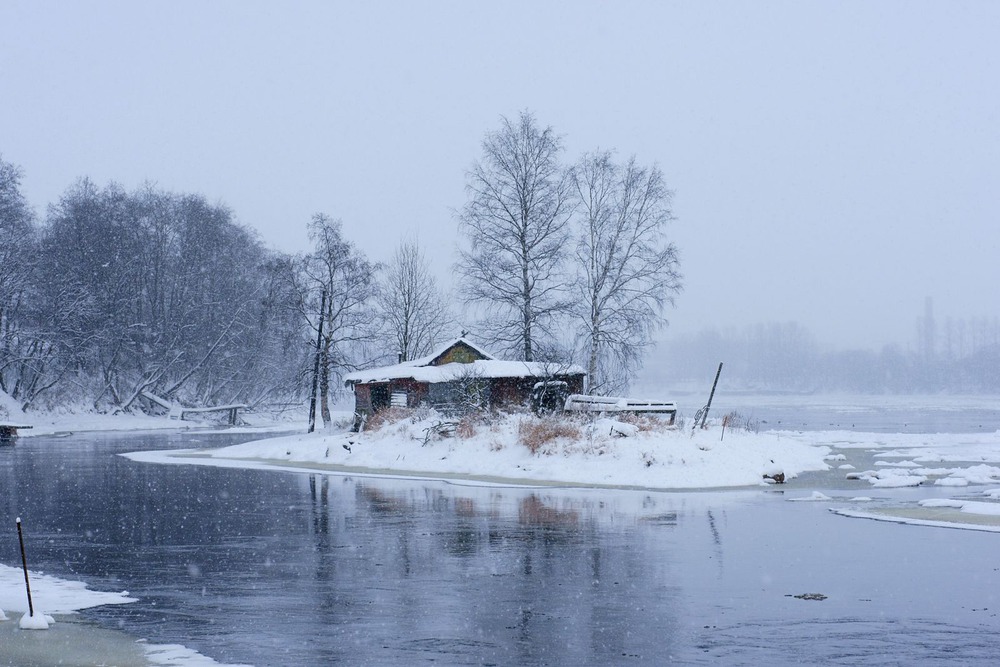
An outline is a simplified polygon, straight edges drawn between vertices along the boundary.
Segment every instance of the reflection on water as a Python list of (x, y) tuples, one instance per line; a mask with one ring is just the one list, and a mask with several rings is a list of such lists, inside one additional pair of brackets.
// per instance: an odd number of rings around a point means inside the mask
[[(876, 655), (871, 638), (919, 619), (931, 642), (964, 641), (954, 627), (996, 627), (986, 596), (1000, 581), (993, 565), (996, 536), (932, 533), (835, 517), (817, 504), (787, 503), (776, 489), (686, 494), (456, 486), (451, 484), (136, 463), (113, 454), (126, 450), (191, 446), (189, 436), (131, 435), (25, 439), (0, 454), (3, 525), (24, 516), (34, 567), (54, 575), (85, 580), (94, 587), (130, 591), (140, 602), (85, 612), (88, 617), (160, 643), (181, 643), (222, 661), (269, 665), (360, 664), (575, 664), (754, 663), (767, 658), (773, 664), (832, 661), (838, 656)], [(960, 655), (971, 661), (1000, 647), (995, 639), (981, 638)], [(855, 630), (828, 639), (817, 629), (838, 621)], [(2, 563), (17, 562), (16, 541), (0, 540)], [(230, 444), (237, 436), (200, 436), (203, 447)], [(787, 596), (811, 592), (828, 595), (824, 602), (804, 602)], [(796, 652), (765, 653), (771, 638)], [(962, 569), (944, 570), (961, 553)]]
[(872, 664), (876, 655), (879, 665), (896, 665), (902, 667), (917, 665), (996, 664), (997, 640), (979, 627), (966, 627), (943, 622), (918, 619), (877, 623), (855, 618), (811, 619), (805, 621), (785, 620), (772, 622), (743, 624), (733, 627), (713, 626), (698, 646), (704, 655), (698, 663), (708, 665), (726, 664), (789, 665), (815, 664), (834, 665)]
[[(188, 445), (184, 440), (151, 435), (24, 440), (0, 462), (5, 520), (20, 512), (30, 532), (33, 567), (61, 576), (86, 580), (93, 587), (128, 590), (141, 602), (85, 613), (155, 642), (180, 642), (220, 660), (258, 664), (320, 664), (336, 661), (400, 664), (429, 659), (452, 663), (576, 664), (650, 653), (669, 643), (675, 621), (670, 606), (661, 602), (671, 594), (663, 581), (648, 585), (649, 553), (631, 546), (629, 535), (647, 529), (634, 518), (612, 516), (612, 506), (600, 499), (578, 499), (561, 492), (456, 487), (451, 485), (133, 463), (114, 452)], [(2, 562), (14, 562), (14, 544), (0, 543)], [(666, 550), (655, 559), (662, 569), (670, 560)], [(203, 435), (204, 444), (229, 444)], [(657, 630), (633, 632), (639, 626)]]

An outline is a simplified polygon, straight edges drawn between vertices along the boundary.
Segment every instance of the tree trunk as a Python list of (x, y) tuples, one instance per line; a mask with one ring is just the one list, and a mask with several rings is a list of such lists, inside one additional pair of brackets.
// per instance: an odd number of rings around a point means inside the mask
[(324, 347), (320, 368), (320, 398), (321, 414), (324, 428), (328, 428), (332, 420), (329, 405), (329, 377), (330, 373), (329, 364), (329, 349)]
[(588, 377), (588, 394), (593, 395), (599, 388), (598, 365), (598, 340), (596, 336), (592, 336), (590, 343), (590, 349), (588, 359), (588, 365), (587, 369)]

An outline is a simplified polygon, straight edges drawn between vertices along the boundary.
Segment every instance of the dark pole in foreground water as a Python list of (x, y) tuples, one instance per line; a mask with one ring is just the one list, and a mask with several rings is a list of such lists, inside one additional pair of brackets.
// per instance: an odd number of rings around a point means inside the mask
[(22, 529), (21, 521), (20, 517), (17, 517), (16, 521), (19, 539), (25, 583), (29, 608), (29, 617), (33, 617), (33, 606), (30, 588), (28, 572)]

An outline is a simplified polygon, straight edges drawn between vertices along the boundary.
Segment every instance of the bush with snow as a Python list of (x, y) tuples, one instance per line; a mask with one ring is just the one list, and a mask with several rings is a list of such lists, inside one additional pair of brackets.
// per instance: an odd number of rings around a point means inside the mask
[(567, 419), (551, 415), (542, 417), (525, 417), (518, 423), (518, 440), (533, 454), (554, 454), (554, 446), (560, 440), (577, 441), (581, 436), (581, 430), (578, 425)]

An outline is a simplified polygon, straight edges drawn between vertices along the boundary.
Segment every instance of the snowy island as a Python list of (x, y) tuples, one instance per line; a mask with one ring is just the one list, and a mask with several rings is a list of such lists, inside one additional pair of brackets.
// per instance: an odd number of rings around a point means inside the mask
[(364, 432), (325, 432), (268, 439), (212, 450), (178, 450), (129, 454), (134, 461), (337, 471), (349, 473), (463, 480), (467, 483), (582, 486), (659, 489), (720, 488), (764, 484), (779, 473), (790, 479), (806, 471), (827, 470), (828, 447), (797, 441), (780, 432), (757, 433), (743, 429), (722, 430), (719, 425), (707, 430), (668, 426), (653, 416), (622, 421), (605, 418), (538, 417), (527, 414), (509, 414), (487, 419), (469, 417), (453, 421), (431, 410), (392, 409), (387, 417), (372, 422)]

